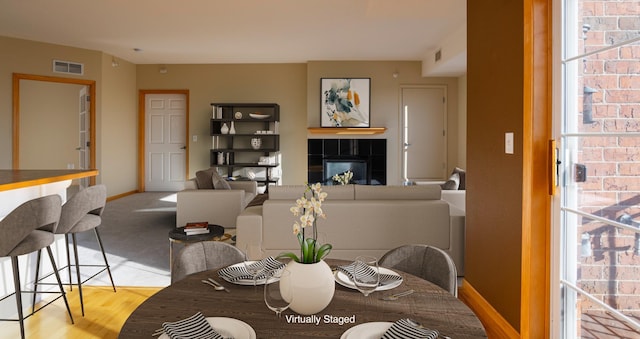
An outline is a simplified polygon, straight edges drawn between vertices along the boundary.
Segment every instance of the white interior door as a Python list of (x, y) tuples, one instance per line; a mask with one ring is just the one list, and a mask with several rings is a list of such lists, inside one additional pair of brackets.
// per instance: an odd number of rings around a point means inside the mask
[(402, 130), (403, 180), (413, 182), (440, 180), (445, 179), (447, 170), (446, 155), (447, 146), (446, 139), (446, 87), (428, 87), (409, 87), (401, 89), (402, 111)]
[(182, 189), (186, 178), (186, 94), (145, 94), (145, 166), (146, 170), (145, 187), (147, 191), (177, 191)]
[[(79, 145), (77, 149), (78, 151), (79, 169), (88, 169), (90, 162), (90, 129), (89, 100), (91, 100), (87, 93), (87, 87), (83, 86), (79, 92)], [(85, 188), (89, 186), (89, 177), (79, 179), (79, 185), (81, 189)]]

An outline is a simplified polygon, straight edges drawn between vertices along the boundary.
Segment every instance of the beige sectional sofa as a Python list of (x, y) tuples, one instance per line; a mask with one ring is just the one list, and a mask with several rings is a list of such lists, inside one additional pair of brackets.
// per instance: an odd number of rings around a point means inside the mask
[[(418, 243), (432, 245), (448, 252), (455, 262), (460, 275), (464, 274), (464, 213), (451, 214), (449, 203), (441, 199), (440, 187), (436, 185), (418, 186), (383, 186), (347, 185), (345, 186), (323, 186), (324, 191), (329, 194), (322, 206), (327, 219), (319, 219), (318, 224), (319, 235), (334, 246), (329, 258), (353, 259), (359, 255), (373, 255), (379, 257), (387, 251), (401, 245)], [(237, 218), (237, 246), (244, 249), (247, 244), (261, 244), (267, 255), (277, 255), (282, 252), (291, 251), (299, 252), (298, 240), (293, 234), (292, 228), (295, 218), (290, 211), (296, 199), (300, 197), (304, 191), (304, 186), (272, 186), (269, 190), (269, 199), (261, 206), (251, 206), (242, 211)]]

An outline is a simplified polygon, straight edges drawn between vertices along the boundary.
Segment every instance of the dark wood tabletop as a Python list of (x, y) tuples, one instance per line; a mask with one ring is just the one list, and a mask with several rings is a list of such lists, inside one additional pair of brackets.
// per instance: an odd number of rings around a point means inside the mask
[[(229, 283), (218, 277), (217, 270), (211, 270), (194, 274), (163, 289), (140, 305), (128, 318), (121, 330), (118, 338), (151, 338), (151, 334), (165, 322), (179, 321), (201, 311), (205, 317), (227, 317), (239, 319), (253, 327), (258, 338), (338, 338), (351, 327), (368, 322), (392, 322), (404, 318), (416, 319), (426, 327), (436, 329), (443, 335), (453, 338), (486, 338), (486, 334), (480, 321), (466, 305), (452, 295), (434, 284), (409, 274), (397, 271), (403, 276), (404, 281), (399, 287), (386, 291), (377, 291), (365, 298), (358, 290), (350, 289), (337, 284), (334, 296), (328, 307), (316, 315), (321, 319), (319, 324), (295, 323), (287, 320), (286, 315), (296, 315), (292, 310), (286, 310), (280, 319), (265, 305), (261, 286), (242, 286)], [(214, 277), (232, 292), (217, 291), (200, 281), (209, 277)], [(414, 288), (415, 293), (395, 301), (382, 301), (381, 297)], [(349, 261), (330, 259), (326, 261), (331, 267), (348, 263)], [(331, 323), (331, 319), (355, 320), (355, 323)]]

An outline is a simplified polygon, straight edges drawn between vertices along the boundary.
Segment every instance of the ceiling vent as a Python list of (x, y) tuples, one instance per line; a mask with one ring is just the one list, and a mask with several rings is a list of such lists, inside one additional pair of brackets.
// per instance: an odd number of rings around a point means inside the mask
[(441, 49), (440, 49), (435, 52), (435, 62), (438, 62), (441, 58), (442, 57), (441, 53)]
[(83, 75), (84, 65), (80, 63), (58, 60), (53, 60), (53, 72), (58, 73), (62, 73), (79, 75)]

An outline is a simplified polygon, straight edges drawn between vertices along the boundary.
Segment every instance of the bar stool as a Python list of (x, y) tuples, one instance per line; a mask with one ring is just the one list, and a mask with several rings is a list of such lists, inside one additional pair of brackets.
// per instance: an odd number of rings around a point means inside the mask
[[(20, 326), (21, 337), (25, 339), (24, 322), (25, 318), (23, 314), (20, 280), (18, 262), (18, 256), (38, 251), (46, 247), (60, 290), (61, 297), (63, 297), (72, 325), (73, 319), (50, 246), (54, 242), (55, 238), (53, 233), (56, 229), (61, 213), (61, 198), (57, 195), (50, 195), (25, 202), (16, 208), (0, 222), (0, 257), (11, 257), (13, 271), (16, 301)], [(60, 297), (60, 295), (36, 310), (35, 304), (27, 318)], [(37, 286), (34, 284), (34, 291), (23, 291), (29, 293), (34, 293), (34, 301), (36, 293), (59, 293), (57, 292), (37, 292)], [(38, 230), (44, 226), (53, 231)], [(35, 270), (39, 270), (39, 255)], [(3, 320), (16, 321), (16, 319), (1, 319)]]
[[(69, 248), (68, 236), (71, 235), (74, 253), (77, 281), (82, 314), (84, 317), (84, 309), (82, 289), (82, 284), (93, 278), (106, 270), (109, 276), (114, 292), (116, 291), (111, 272), (100, 236), (97, 228), (101, 223), (101, 215), (106, 204), (106, 196), (107, 194), (105, 185), (95, 185), (84, 189), (72, 196), (62, 207), (59, 225), (53, 232), (56, 234), (64, 234), (66, 241), (68, 265), (60, 268), (60, 270), (69, 269), (69, 286), (73, 286), (71, 275), (71, 264)], [(99, 265), (79, 264), (76, 236), (76, 233), (87, 231), (93, 229), (97, 239), (105, 264)], [(81, 279), (80, 270), (80, 266), (89, 267), (103, 267), (103, 268), (83, 281)], [(36, 284), (46, 284), (40, 282), (36, 274)]]

